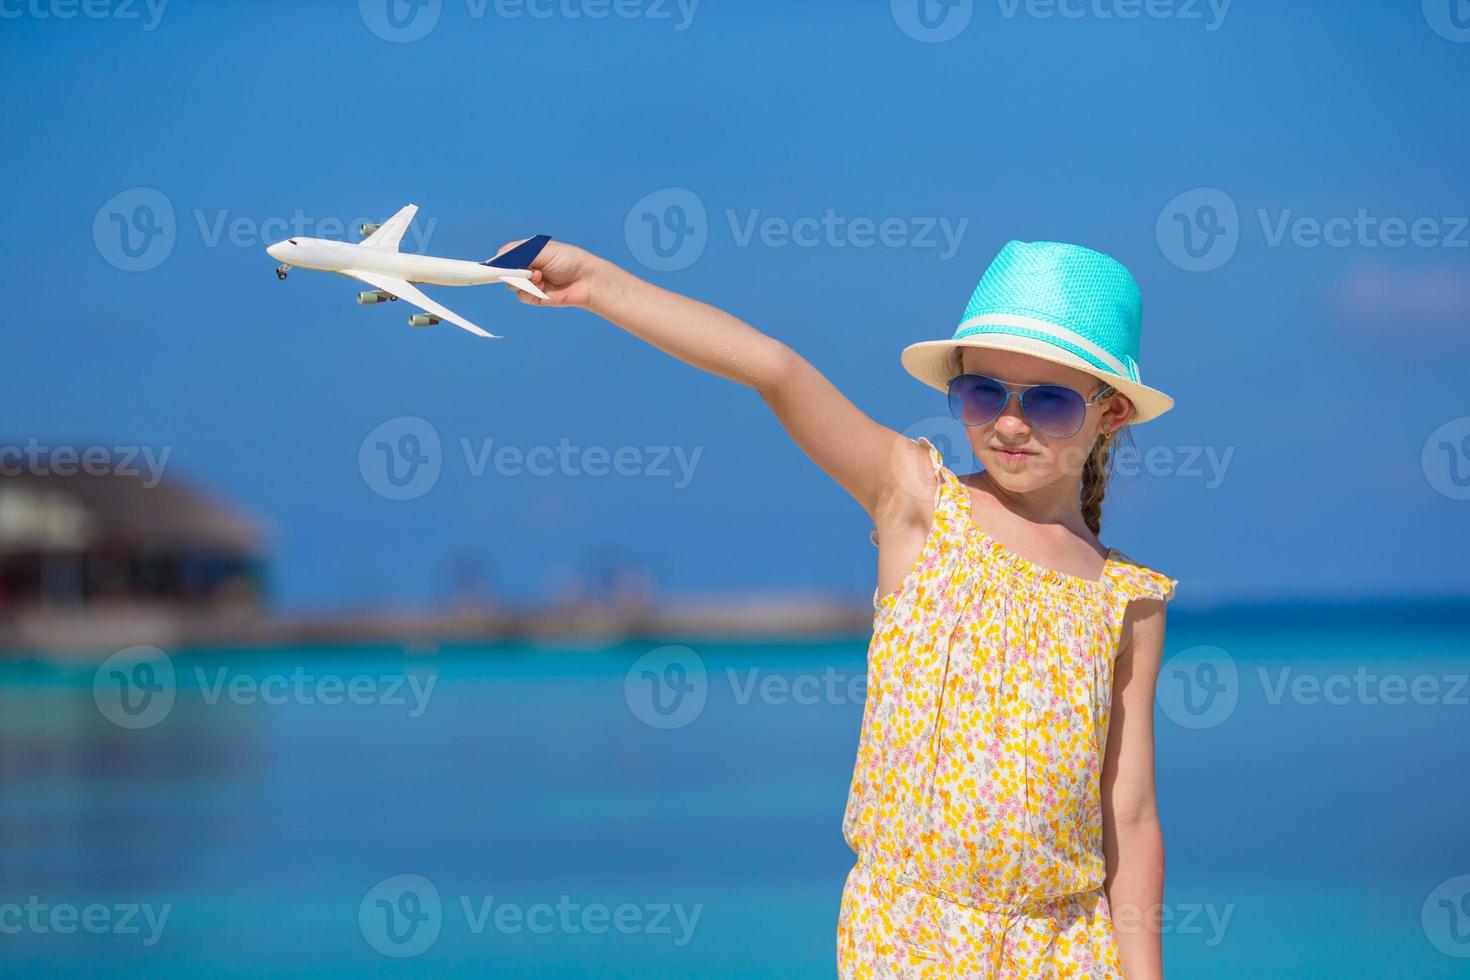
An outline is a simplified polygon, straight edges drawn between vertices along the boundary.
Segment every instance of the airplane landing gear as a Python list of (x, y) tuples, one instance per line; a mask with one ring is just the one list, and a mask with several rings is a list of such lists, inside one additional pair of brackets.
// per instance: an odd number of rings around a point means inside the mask
[(281, 264), (275, 271), (279, 280), (283, 280), (287, 279), (287, 273), (290, 267), (288, 264)]

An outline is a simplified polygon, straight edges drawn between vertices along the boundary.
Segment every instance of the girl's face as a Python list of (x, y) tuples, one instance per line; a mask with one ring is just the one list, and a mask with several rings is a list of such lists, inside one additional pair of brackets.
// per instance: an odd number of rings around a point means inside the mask
[[(1019, 398), (1011, 398), (1002, 413), (988, 424), (966, 428), (973, 451), (991, 477), (1005, 489), (1023, 493), (1065, 479), (1076, 482), (1105, 421), (1113, 433), (1133, 416), (1134, 408), (1125, 395), (1115, 391), (1087, 406), (1085, 418), (1079, 430), (1067, 440), (1046, 436), (1032, 426), (1021, 409)], [(1012, 385), (1059, 384), (1079, 392), (1088, 400), (1106, 383), (1096, 376), (1022, 353), (974, 348), (961, 348), (961, 371), (985, 375)]]

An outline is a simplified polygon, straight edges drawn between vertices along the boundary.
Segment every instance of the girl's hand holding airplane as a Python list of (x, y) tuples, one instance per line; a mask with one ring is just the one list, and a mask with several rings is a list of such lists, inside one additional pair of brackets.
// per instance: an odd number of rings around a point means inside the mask
[[(531, 264), (533, 283), (545, 292), (548, 299), (544, 300), (519, 290), (511, 290), (524, 302), (538, 306), (592, 308), (595, 300), (601, 294), (605, 294), (613, 279), (616, 267), (585, 250), (563, 242), (550, 241)], [(502, 253), (521, 244), (526, 240), (506, 244), (500, 251)]]

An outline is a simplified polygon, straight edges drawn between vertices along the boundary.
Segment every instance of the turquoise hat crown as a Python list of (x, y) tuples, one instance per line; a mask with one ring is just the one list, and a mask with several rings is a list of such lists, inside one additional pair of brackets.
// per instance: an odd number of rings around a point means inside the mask
[(1004, 334), (1048, 342), (1066, 350), (1104, 372), (1140, 382), (1138, 363), (1142, 313), (1140, 292), (1130, 272), (1111, 256), (1069, 243), (1008, 241), (990, 264), (973, 293), (953, 339), (957, 341), (985, 334)]

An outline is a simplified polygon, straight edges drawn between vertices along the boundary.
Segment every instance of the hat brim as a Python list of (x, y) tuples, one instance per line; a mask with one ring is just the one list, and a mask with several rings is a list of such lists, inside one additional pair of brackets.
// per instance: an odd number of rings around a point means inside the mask
[(1123, 393), (1134, 404), (1135, 412), (1128, 424), (1135, 424), (1152, 420), (1170, 410), (1174, 405), (1173, 399), (1162, 392), (1101, 368), (1077, 355), (1044, 340), (1022, 336), (996, 333), (978, 335), (959, 340), (940, 340), (919, 342), (904, 348), (901, 358), (904, 368), (918, 380), (946, 394), (955, 373), (953, 355), (958, 349), (968, 347), (999, 350), (1026, 354), (1054, 363), (1083, 371), (1096, 377)]

